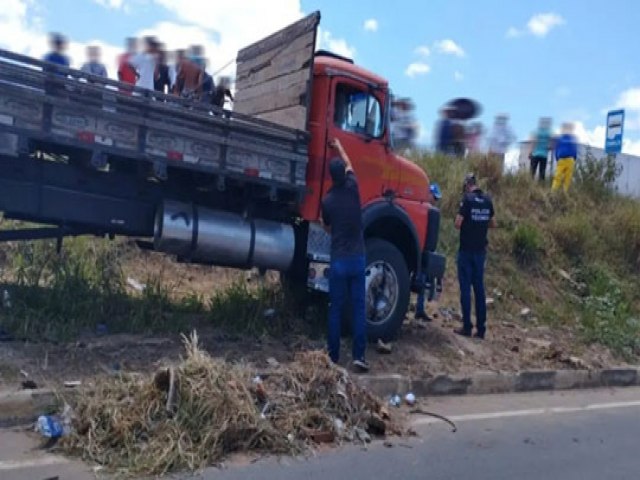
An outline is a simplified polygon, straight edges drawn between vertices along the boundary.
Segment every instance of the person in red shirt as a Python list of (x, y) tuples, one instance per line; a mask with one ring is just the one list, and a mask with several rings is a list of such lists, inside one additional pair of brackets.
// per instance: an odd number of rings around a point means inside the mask
[(119, 57), (118, 62), (118, 81), (132, 85), (135, 85), (139, 74), (137, 72), (130, 62), (132, 56), (136, 54), (137, 48), (137, 40), (134, 38), (128, 38), (126, 41), (126, 52)]

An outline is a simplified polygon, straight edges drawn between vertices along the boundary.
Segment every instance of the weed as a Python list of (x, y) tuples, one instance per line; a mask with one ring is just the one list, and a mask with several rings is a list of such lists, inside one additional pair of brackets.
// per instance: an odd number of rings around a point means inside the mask
[(526, 266), (531, 265), (537, 261), (542, 250), (542, 238), (537, 228), (529, 224), (522, 224), (517, 226), (512, 235), (512, 252), (519, 264)]

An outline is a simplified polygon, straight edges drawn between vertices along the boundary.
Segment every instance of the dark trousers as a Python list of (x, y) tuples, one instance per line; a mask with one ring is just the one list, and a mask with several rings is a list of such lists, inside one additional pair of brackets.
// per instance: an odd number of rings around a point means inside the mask
[(532, 156), (530, 160), (531, 174), (533, 178), (535, 178), (537, 170), (539, 170), (539, 176), (541, 181), (544, 181), (546, 177), (547, 160), (547, 156), (541, 157), (543, 156)]
[(486, 253), (480, 253), (464, 252), (460, 251), (458, 254), (457, 263), (463, 324), (463, 328), (468, 332), (472, 332), (471, 313), (471, 288), (473, 288), (475, 301), (476, 317), (476, 327), (478, 334), (484, 335), (486, 328), (486, 298), (484, 284), (484, 270), (486, 257)]
[(343, 308), (349, 294), (350, 296), (352, 311), (352, 331), (353, 339), (352, 354), (354, 360), (365, 360), (366, 338), (365, 290), (365, 259), (364, 255), (332, 259), (330, 265), (329, 288), (330, 306), (329, 310), (328, 347), (330, 358), (335, 363), (339, 361), (340, 345), (341, 323)]

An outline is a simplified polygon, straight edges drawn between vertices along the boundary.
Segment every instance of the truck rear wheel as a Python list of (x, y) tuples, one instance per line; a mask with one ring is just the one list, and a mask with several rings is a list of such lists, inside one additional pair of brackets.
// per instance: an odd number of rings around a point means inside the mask
[(366, 263), (365, 272), (367, 329), (369, 339), (373, 341), (380, 339), (388, 341), (396, 338), (403, 322), (408, 308), (410, 292), (410, 285), (409, 272), (404, 258), (400, 251), (391, 243), (380, 239), (371, 239), (366, 241)]

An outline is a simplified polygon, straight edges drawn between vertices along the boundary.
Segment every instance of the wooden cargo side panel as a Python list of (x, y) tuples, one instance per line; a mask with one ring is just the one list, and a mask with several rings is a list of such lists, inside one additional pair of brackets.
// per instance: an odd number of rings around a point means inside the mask
[(239, 52), (237, 63), (236, 92), (234, 106), (236, 112), (253, 116), (295, 129), (306, 130), (308, 100), (315, 48), (316, 32), (320, 17), (319, 13), (315, 13)]

